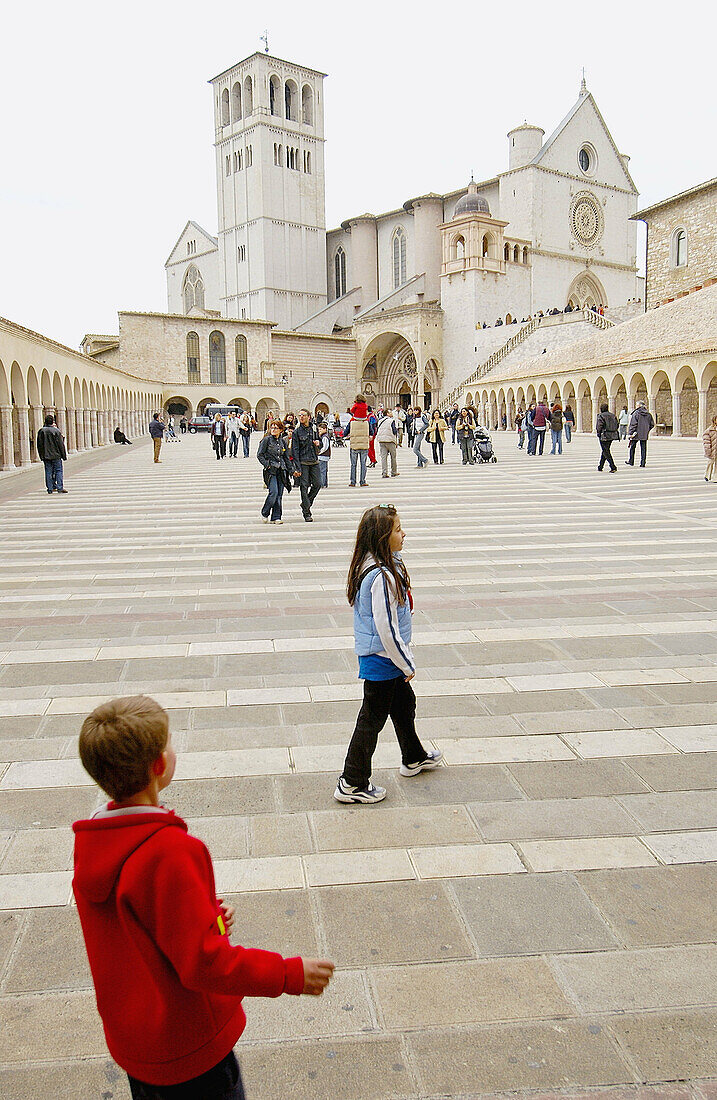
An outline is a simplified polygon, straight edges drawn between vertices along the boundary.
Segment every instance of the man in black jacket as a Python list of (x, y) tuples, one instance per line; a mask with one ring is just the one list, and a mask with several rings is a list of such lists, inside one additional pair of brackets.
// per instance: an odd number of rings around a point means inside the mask
[(600, 412), (596, 421), (596, 433), (600, 442), (602, 451), (598, 466), (598, 471), (602, 471), (606, 462), (610, 465), (610, 472), (617, 472), (617, 467), (611, 454), (611, 446), (613, 442), (619, 439), (619, 424), (616, 416), (610, 412), (607, 404), (603, 403), (600, 407)]
[(44, 426), (37, 433), (36, 444), (39, 457), (44, 462), (46, 487), (49, 495), (54, 491), (65, 494), (69, 492), (63, 487), (63, 461), (67, 459), (67, 455), (64, 440), (61, 433), (55, 424), (54, 417), (48, 414), (44, 420)]
[(313, 522), (311, 510), (314, 501), (321, 487), (320, 473), (318, 459), (318, 451), (320, 444), (316, 430), (312, 427), (309, 410), (301, 409), (299, 415), (299, 424), (293, 432), (292, 447), (292, 455), (295, 467), (294, 477), (299, 479), (302, 513), (306, 522)]

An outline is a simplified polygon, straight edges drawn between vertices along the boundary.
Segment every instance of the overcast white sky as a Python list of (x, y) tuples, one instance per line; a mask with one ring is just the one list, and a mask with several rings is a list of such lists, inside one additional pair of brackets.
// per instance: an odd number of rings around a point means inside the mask
[[(582, 71), (621, 152), (631, 155), (631, 170), (645, 205), (715, 176), (714, 9), (709, 4), (607, 1), (591, 6), (558, 0), (486, 4), (480, 0), (450, 4), (367, 0), (354, 4), (275, 0), (257, 17), (249, 5), (217, 0), (206, 6), (186, 0), (126, 0), (122, 5), (39, 0), (5, 9), (0, 84), (2, 126), (0, 144), (0, 314), (75, 347), (85, 332), (116, 332), (118, 309), (166, 310), (164, 262), (188, 217), (216, 233), (212, 101), (207, 79), (263, 46), (258, 38), (268, 26), (271, 53), (329, 73), (325, 86), (327, 226), (361, 212), (387, 210), (425, 191), (447, 191), (507, 168), (507, 131), (527, 119), (550, 133), (576, 100)], [(681, 45), (675, 22), (690, 29)]]

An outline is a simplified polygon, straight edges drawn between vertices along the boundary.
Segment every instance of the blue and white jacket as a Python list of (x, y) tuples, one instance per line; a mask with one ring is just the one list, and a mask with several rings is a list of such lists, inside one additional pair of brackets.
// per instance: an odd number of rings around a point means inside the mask
[[(379, 568), (372, 557), (367, 557), (363, 564), (363, 571), (375, 564), (375, 568), (362, 580), (354, 605), (354, 623), (355, 651), (358, 656), (377, 655), (390, 660), (404, 676), (411, 676), (415, 671), (415, 665), (410, 646), (412, 634), (412, 613), (409, 599), (402, 605), (398, 602), (391, 577)], [(396, 554), (394, 559), (401, 561), (400, 555)]]

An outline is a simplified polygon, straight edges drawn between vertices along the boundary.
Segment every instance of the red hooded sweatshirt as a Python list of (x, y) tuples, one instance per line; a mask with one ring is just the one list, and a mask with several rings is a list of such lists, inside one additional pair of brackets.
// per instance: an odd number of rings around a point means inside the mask
[(183, 1083), (211, 1069), (231, 1051), (247, 1022), (241, 1003), (243, 997), (302, 993), (304, 977), (302, 958), (285, 959), (276, 953), (231, 945), (223, 927), (209, 851), (201, 841), (188, 835), (186, 823), (169, 810), (139, 807), (102, 813), (93, 819), (76, 821), (73, 886), (108, 1047), (113, 1058), (129, 1075), (149, 1084), (168, 1085)]

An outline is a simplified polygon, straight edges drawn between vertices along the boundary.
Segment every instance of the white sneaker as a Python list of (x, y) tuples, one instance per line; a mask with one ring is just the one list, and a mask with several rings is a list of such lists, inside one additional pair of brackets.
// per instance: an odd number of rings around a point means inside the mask
[(270, 522), (273, 524), (283, 524), (283, 519), (279, 519), (275, 520), (271, 520)]
[(265, 523), (269, 523), (269, 517), (262, 516), (262, 522)]
[(425, 758), (413, 764), (407, 765), (402, 763), (399, 770), (401, 775), (407, 777), (416, 775), (425, 770), (432, 770), (438, 767), (443, 759), (443, 753), (439, 750), (435, 750), (427, 753)]
[(352, 786), (346, 783), (341, 775), (338, 780), (334, 794), (334, 798), (339, 802), (344, 803), (355, 803), (370, 804), (382, 801), (386, 795), (386, 789), (374, 785), (369, 782), (365, 788), (360, 788)]

